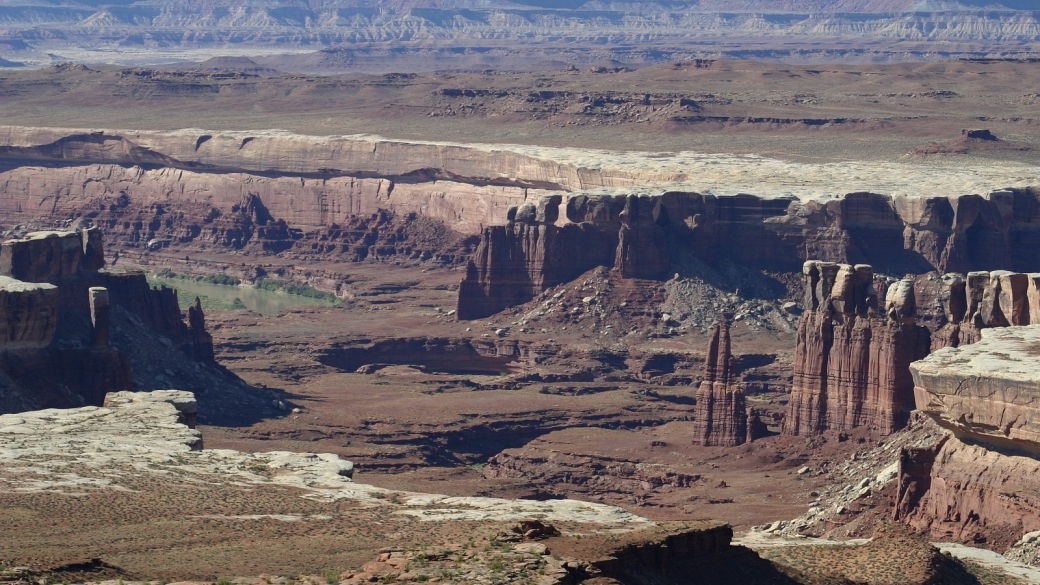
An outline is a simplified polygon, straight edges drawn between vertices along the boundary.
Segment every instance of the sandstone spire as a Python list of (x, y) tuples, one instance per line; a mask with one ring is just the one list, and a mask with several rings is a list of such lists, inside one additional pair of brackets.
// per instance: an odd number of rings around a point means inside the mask
[(696, 396), (694, 443), (707, 446), (733, 446), (743, 444), (747, 438), (747, 424), (748, 418), (745, 397), (742, 391), (733, 380), (733, 359), (730, 346), (730, 332), (728, 322), (714, 324), (707, 351), (705, 367), (705, 378), (701, 383)]

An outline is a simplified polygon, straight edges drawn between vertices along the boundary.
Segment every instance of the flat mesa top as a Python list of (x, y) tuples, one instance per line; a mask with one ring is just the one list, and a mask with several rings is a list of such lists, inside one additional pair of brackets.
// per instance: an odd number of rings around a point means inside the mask
[[(0, 147), (37, 152), (62, 141), (62, 164), (132, 163), (125, 153), (143, 152), (161, 156), (170, 166), (191, 169), (220, 169), (246, 173), (275, 171), (290, 174), (331, 174), (393, 177), (431, 168), (444, 170), (460, 180), (520, 182), (575, 194), (655, 194), (675, 190), (727, 196), (745, 194), (762, 197), (822, 201), (839, 198), (849, 193), (864, 192), (907, 198), (987, 195), (1004, 189), (1040, 186), (1040, 166), (1004, 161), (974, 163), (929, 160), (871, 161), (854, 160), (825, 163), (795, 163), (758, 155), (716, 154), (687, 151), (671, 152), (622, 151), (499, 144), (399, 140), (370, 135), (311, 136), (278, 130), (240, 131), (210, 131), (192, 128), (171, 131), (89, 130), (0, 126)], [(94, 148), (99, 138), (127, 141), (121, 149)]]
[(943, 376), (961, 378), (975, 377), (996, 378), (1013, 382), (1032, 384), (1040, 384), (1040, 334), (1040, 325), (982, 329), (982, 340), (976, 343), (955, 348), (944, 348), (911, 365), (921, 376)]
[[(865, 192), (908, 198), (959, 196), (971, 194), (985, 195), (1004, 189), (1040, 186), (1040, 166), (1002, 161), (975, 165), (958, 162), (923, 162), (848, 161), (829, 163), (797, 163), (751, 154), (706, 153), (689, 151), (669, 152), (623, 151), (502, 144), (396, 140), (373, 135), (355, 135), (311, 137), (273, 130), (262, 134), (287, 138), (305, 138), (332, 143), (344, 141), (369, 142), (375, 150), (381, 145), (421, 146), (453, 150), (452, 158), (513, 155), (572, 168), (578, 172), (591, 172), (618, 177), (623, 185), (584, 188), (576, 184), (572, 194), (621, 194), (634, 193), (659, 194), (663, 190), (683, 190), (725, 196), (748, 194), (766, 198), (794, 198), (804, 201), (823, 201), (839, 198), (848, 193)], [(195, 134), (203, 131), (181, 130)], [(540, 177), (518, 177), (536, 180)]]

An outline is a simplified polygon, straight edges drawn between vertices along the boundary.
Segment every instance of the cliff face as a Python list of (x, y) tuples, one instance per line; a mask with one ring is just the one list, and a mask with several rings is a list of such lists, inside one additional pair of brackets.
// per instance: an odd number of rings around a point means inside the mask
[[(673, 257), (689, 254), (707, 263), (725, 259), (750, 266), (793, 272), (801, 259), (812, 258), (838, 263), (866, 263), (897, 273), (1020, 266), (1029, 270), (1040, 270), (1040, 260), (1025, 251), (1040, 243), (1040, 218), (1033, 190), (996, 192), (987, 199), (973, 195), (954, 199), (897, 199), (869, 193), (852, 193), (840, 200), (818, 203), (747, 196), (707, 196), (694, 193), (668, 192), (658, 196), (575, 195), (566, 199), (566, 225), (537, 239), (537, 246), (522, 243), (536, 238), (510, 224), (504, 228), (485, 228), (475, 261), (476, 271), (464, 281), (459, 303), (459, 314), (483, 317), (517, 303), (597, 265), (612, 267), (628, 278), (659, 278), (670, 273)], [(849, 320), (838, 343), (865, 341)], [(1018, 302), (1016, 315), (1028, 313), (1028, 303)], [(528, 276), (518, 278), (505, 276), (517, 272)], [(992, 299), (999, 305), (999, 287)], [(484, 296), (472, 296), (479, 287)], [(607, 249), (606, 255), (589, 251)]]
[(806, 291), (805, 312), (799, 321), (790, 407), (782, 430), (787, 435), (813, 435), (828, 430), (846, 431), (858, 427), (866, 427), (887, 434), (904, 426), (914, 406), (912, 380), (908, 369), (911, 361), (928, 354), (928, 330), (915, 324), (916, 311), (912, 282), (899, 280), (889, 290), (880, 315), (872, 268), (866, 265), (851, 265), (807, 261), (803, 270)]
[(1036, 366), (1040, 357), (1040, 325), (983, 329), (980, 340), (974, 344), (937, 351), (926, 359), (912, 364), (910, 369), (913, 375), (917, 408), (935, 419), (940, 425), (952, 430), (960, 437), (972, 437), (985, 442), (1025, 451), (1040, 452), (1040, 378)]
[[(795, 272), (806, 259), (869, 264), (890, 274), (1004, 269), (1040, 273), (1040, 258), (1029, 251), (1040, 245), (1040, 203), (1028, 176), (993, 175), (991, 170), (974, 170), (972, 182), (925, 167), (872, 165), (797, 165), (769, 160), (684, 153), (667, 156), (516, 146), (410, 142), (359, 136), (312, 137), (281, 132), (97, 131), (4, 127), (0, 131), (0, 210), (7, 228), (82, 218), (103, 229), (112, 250), (141, 256), (160, 251), (216, 251), (354, 261), (398, 255), (459, 261), (481, 244), (460, 299), (473, 307), (459, 312), (479, 318), (516, 303), (596, 266), (614, 267), (626, 278), (659, 278), (671, 274), (673, 263), (689, 254), (706, 263), (727, 260), (757, 268)], [(850, 174), (895, 190), (914, 183), (920, 192), (894, 196), (858, 191)], [(998, 179), (1022, 187), (990, 193), (986, 185)], [(989, 193), (947, 197), (949, 191)], [(535, 211), (510, 217), (511, 208)], [(74, 268), (57, 263), (57, 274)], [(14, 270), (22, 260), (6, 258)], [(702, 195), (707, 188), (723, 195)]]
[(1002, 551), (1023, 534), (1040, 529), (1040, 490), (1034, 478), (1040, 471), (1040, 424), (1040, 379), (1035, 366), (1040, 358), (1040, 325), (981, 329), (981, 339), (972, 345), (944, 348), (911, 365), (917, 408), (953, 435), (936, 451), (925, 457), (910, 455), (915, 464), (906, 466), (915, 497), (897, 509), (897, 517), (939, 538), (982, 541)]
[(104, 265), (103, 246), (100, 230), (93, 228), (75, 232), (34, 232), (21, 239), (9, 240), (0, 245), (0, 396), (0, 410), (9, 411), (43, 406), (100, 405), (107, 392), (129, 390), (132, 384), (129, 357), (125, 352), (109, 347), (112, 306), (131, 313), (192, 360), (213, 362), (213, 340), (206, 330), (204, 314), (198, 303), (188, 311), (188, 323), (183, 322), (174, 290), (149, 288), (144, 273), (100, 270)]
[(457, 309), (458, 319), (473, 319), (485, 317), (510, 306), (525, 302), (549, 287), (568, 281), (597, 265), (610, 265), (615, 253), (620, 254), (616, 233), (587, 222), (557, 226), (561, 196), (542, 197), (537, 206), (529, 203), (507, 210), (508, 225), (485, 228), (473, 258), (468, 264), (466, 276), (460, 285)]
[(48, 284), (25, 283), (8, 277), (0, 277), (0, 307), (4, 307), (0, 314), (0, 348), (9, 349), (46, 347), (53, 338), (57, 324), (58, 308), (58, 291), (56, 286)]
[[(1040, 244), (1040, 206), (1030, 185), (1033, 175), (1014, 176), (973, 168), (974, 182), (923, 167), (797, 165), (759, 158), (751, 167), (744, 158), (676, 153), (670, 156), (530, 147), (409, 142), (359, 136), (310, 137), (281, 132), (135, 131), (89, 131), (3, 126), (0, 130), (0, 209), (8, 226), (85, 217), (104, 229), (110, 245), (141, 251), (162, 247), (331, 255), (352, 260), (366, 258), (377, 244), (391, 254), (412, 253), (416, 247), (366, 220), (381, 214), (438, 221), (461, 237), (482, 235), (487, 227), (508, 224), (508, 208), (538, 201), (545, 195), (564, 193), (566, 213), (543, 224), (587, 224), (582, 237), (610, 247), (596, 263), (617, 266), (626, 276), (643, 277), (666, 275), (677, 247), (701, 257), (792, 269), (806, 259), (869, 264), (888, 272), (994, 270), (1040, 271), (1040, 259), (1027, 251)], [(896, 196), (856, 191), (850, 174), (896, 191), (906, 184), (918, 185), (919, 192)], [(988, 193), (987, 185), (997, 180), (1023, 187), (984, 195), (946, 196), (949, 191)], [(615, 193), (636, 188), (656, 196), (588, 195), (589, 188)], [(706, 188), (723, 195), (700, 195)]]
[(705, 378), (701, 383), (696, 395), (695, 421), (693, 442), (700, 445), (711, 446), (734, 446), (742, 444), (748, 439), (748, 415), (744, 393), (737, 385), (732, 377), (733, 359), (730, 348), (729, 323), (713, 325), (705, 365)]

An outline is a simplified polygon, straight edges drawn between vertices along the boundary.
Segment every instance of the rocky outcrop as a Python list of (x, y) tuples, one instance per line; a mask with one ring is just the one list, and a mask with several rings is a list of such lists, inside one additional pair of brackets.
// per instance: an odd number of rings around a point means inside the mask
[(623, 277), (632, 278), (658, 278), (667, 273), (671, 265), (667, 236), (661, 225), (667, 220), (661, 200), (630, 196), (625, 199), (625, 207), (619, 216), (622, 224), (618, 236), (618, 244), (614, 261), (614, 265)]
[(912, 364), (910, 368), (914, 380), (916, 407), (961, 437), (970, 437), (987, 443), (1025, 451), (1040, 453), (1040, 378), (1036, 366), (1040, 358), (1040, 324), (1031, 326), (982, 329), (981, 340), (973, 344), (937, 351), (926, 359)]
[(1040, 324), (1040, 275), (1015, 273), (1009, 271), (1000, 270), (991, 272), (977, 271), (968, 273), (967, 277), (954, 273), (942, 275), (940, 299), (946, 323), (933, 334), (932, 350), (970, 344), (978, 341), (984, 328)]
[[(673, 259), (690, 255), (710, 264), (725, 258), (743, 265), (786, 271), (796, 271), (798, 259), (816, 259), (838, 263), (859, 262), (897, 273), (1002, 268), (1040, 270), (1040, 260), (1019, 248), (1040, 242), (1040, 221), (1036, 192), (1026, 189), (992, 193), (989, 198), (968, 195), (955, 200), (895, 198), (869, 193), (852, 193), (825, 203), (762, 198), (748, 195), (718, 196), (686, 192), (667, 192), (656, 196), (573, 195), (566, 199), (566, 219), (550, 225), (512, 221), (504, 227), (485, 228), (477, 254), (460, 291), (460, 315), (484, 316), (526, 300), (552, 286), (596, 266), (612, 267), (626, 278), (657, 278), (669, 274)], [(1028, 303), (1018, 302), (1014, 310), (1019, 319), (1028, 311)], [(1017, 277), (1004, 284), (1021, 291), (1025, 281)], [(993, 299), (998, 307), (1001, 298), (997, 287)]]
[(92, 331), (90, 347), (95, 348), (107, 348), (109, 344), (109, 340), (111, 320), (108, 291), (102, 287), (91, 287), (89, 290), (89, 296), (90, 314), (92, 326)]
[[(119, 305), (135, 314), (159, 333), (172, 338), (184, 352), (195, 359), (213, 361), (212, 339), (205, 330), (204, 315), (199, 304), (188, 312), (188, 324), (184, 322), (174, 290), (163, 287), (150, 289), (144, 274), (136, 271), (105, 270), (102, 236), (98, 228), (90, 228), (75, 232), (50, 231), (29, 233), (25, 237), (6, 241), (0, 247), (0, 274), (29, 283), (47, 283), (56, 286), (60, 301), (57, 308), (58, 319), (88, 317), (92, 325), (96, 327), (96, 317), (109, 303)], [(102, 301), (96, 288), (104, 288), (108, 300)]]
[(700, 445), (711, 446), (734, 446), (742, 444), (748, 439), (748, 416), (744, 393), (735, 382), (732, 371), (734, 362), (730, 347), (729, 323), (713, 324), (705, 365), (705, 378), (701, 383), (696, 395), (695, 421), (693, 442)]
[(58, 287), (45, 283), (27, 283), (8, 277), (0, 276), (0, 349), (42, 348), (49, 345), (54, 336), (58, 318)]
[(903, 447), (899, 451), (895, 505), (892, 519), (897, 520), (909, 517), (917, 507), (922, 499), (928, 492), (931, 486), (932, 479), (930, 475), (938, 454), (948, 439), (944, 437), (934, 443), (926, 446)]
[(561, 197), (551, 196), (542, 199), (537, 207), (529, 203), (508, 211), (509, 222), (505, 225), (485, 228), (473, 258), (467, 265), (466, 275), (460, 285), (457, 306), (457, 317), (464, 320), (486, 317), (507, 307), (526, 302), (549, 287), (568, 281), (598, 265), (609, 265), (617, 244), (617, 237), (589, 223), (569, 224), (561, 227), (555, 224)]
[(101, 232), (94, 228), (73, 232), (36, 232), (0, 245), (0, 366), (0, 372), (9, 377), (11, 387), (0, 390), (0, 411), (22, 410), (33, 405), (64, 406), (79, 404), (100, 404), (107, 392), (129, 390), (132, 384), (129, 358), (125, 352), (109, 347), (113, 307), (129, 312), (189, 358), (204, 362), (213, 362), (213, 342), (205, 326), (205, 319), (199, 300), (188, 312), (188, 323), (183, 322), (175, 291), (149, 288), (143, 272), (105, 271)]
[[(360, 503), (359, 508), (394, 506), (395, 512), (430, 521), (461, 520), (519, 520), (536, 516), (552, 522), (580, 522), (627, 530), (645, 527), (651, 523), (619, 508), (602, 504), (567, 500), (536, 501), (457, 497), (389, 490), (352, 481), (353, 464), (329, 453), (294, 453), (290, 452), (244, 453), (225, 449), (203, 450), (202, 435), (192, 427), (198, 408), (193, 393), (175, 390), (162, 390), (150, 392), (117, 392), (104, 397), (104, 405), (0, 415), (0, 481), (26, 492), (81, 495), (83, 489), (120, 489), (114, 480), (130, 468), (139, 474), (155, 474), (156, 480), (178, 481), (182, 474), (198, 487), (197, 478), (205, 477), (206, 485), (275, 485), (293, 488), (282, 492), (289, 498), (303, 497), (332, 502), (347, 499)], [(62, 474), (62, 483), (38, 481), (26, 468)], [(180, 470), (171, 479), (169, 468)]]
[(782, 431), (791, 435), (813, 435), (829, 430), (845, 431), (864, 426), (886, 435), (904, 426), (914, 406), (913, 383), (909, 370), (909, 363), (928, 354), (929, 332), (915, 323), (916, 306), (912, 280), (899, 281), (889, 288), (882, 312), (878, 311), (878, 299), (871, 266), (808, 261), (803, 268), (806, 296), (804, 313), (798, 325), (790, 406)]
[[(917, 409), (947, 431), (948, 438), (927, 450), (916, 452), (906, 451), (901, 455), (899, 493), (896, 517), (937, 538), (978, 542), (1002, 552), (1025, 534), (1040, 529), (1040, 490), (1033, 479), (1040, 470), (1040, 426), (1034, 422), (1040, 418), (1040, 380), (1035, 365), (1040, 359), (1040, 325), (982, 328), (978, 342), (958, 347), (946, 347), (911, 365)], [(1013, 277), (1002, 273), (984, 279), (978, 275), (968, 280), (988, 285), (974, 297), (983, 296), (980, 306), (997, 297), (1005, 287), (1012, 292), (999, 309), (1015, 316), (1016, 299), (1022, 294)], [(994, 314), (998, 307), (987, 307), (982, 311)]]
[(200, 299), (196, 297), (194, 305), (187, 310), (187, 324), (186, 331), (188, 355), (194, 359), (206, 362), (214, 362), (214, 354), (213, 339), (206, 329), (205, 318)]
[(1040, 530), (1040, 493), (1034, 477), (1040, 472), (1040, 461), (1033, 457), (992, 449), (986, 444), (962, 440), (955, 436), (945, 442), (927, 471), (927, 479), (918, 484), (920, 489), (927, 487), (915, 506), (901, 514), (900, 519), (937, 539), (973, 542), (985, 544), (1002, 552), (1026, 533)]

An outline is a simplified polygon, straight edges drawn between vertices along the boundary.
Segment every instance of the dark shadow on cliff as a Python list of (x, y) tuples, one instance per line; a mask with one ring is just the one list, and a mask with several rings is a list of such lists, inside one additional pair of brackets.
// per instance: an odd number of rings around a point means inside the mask
[[(199, 406), (199, 422), (210, 425), (241, 427), (252, 425), (262, 420), (284, 416), (291, 411), (292, 403), (288, 396), (275, 390), (251, 386), (216, 361), (196, 360), (175, 348), (171, 340), (150, 328), (134, 314), (116, 307), (112, 316), (111, 347), (125, 352), (130, 360), (134, 392), (167, 389), (187, 390), (195, 393)], [(285, 405), (284, 410), (277, 405), (279, 400)]]

